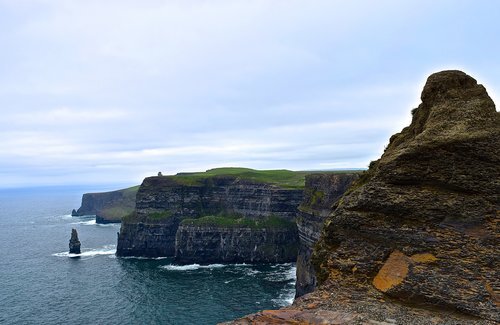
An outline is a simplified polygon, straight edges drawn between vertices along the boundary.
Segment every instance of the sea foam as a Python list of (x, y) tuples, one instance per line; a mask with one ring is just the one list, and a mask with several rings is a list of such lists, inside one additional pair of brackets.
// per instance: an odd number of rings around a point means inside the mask
[(62, 257), (89, 257), (89, 258), (101, 255), (111, 255), (116, 253), (116, 245), (107, 245), (103, 247), (98, 249), (92, 249), (88, 251), (85, 251), (80, 254), (71, 254), (68, 252), (55, 253), (51, 255), (53, 256)]
[(198, 264), (190, 264), (188, 265), (168, 265), (160, 266), (160, 268), (165, 269), (171, 271), (187, 271), (201, 269), (208, 269), (221, 268), (226, 266), (227, 265), (219, 264), (200, 265)]
[(96, 221), (94, 218), (93, 220), (81, 221), (71, 223), (71, 224), (76, 225), (96, 225)]

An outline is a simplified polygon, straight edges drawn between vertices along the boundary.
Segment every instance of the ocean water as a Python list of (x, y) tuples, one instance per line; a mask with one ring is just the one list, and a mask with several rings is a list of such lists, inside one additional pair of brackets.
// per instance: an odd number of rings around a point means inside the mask
[[(66, 188), (62, 189), (0, 190), (0, 324), (211, 324), (236, 318), (263, 309), (278, 308), (291, 303), (294, 295), (295, 269), (294, 264), (260, 265), (237, 264), (233, 265), (176, 265), (169, 259), (118, 258), (114, 255), (119, 224), (99, 225), (90, 217), (72, 217), (67, 213), (80, 204), (82, 190)], [(77, 228), (82, 246), (81, 258), (71, 258), (67, 252), (71, 228)]]

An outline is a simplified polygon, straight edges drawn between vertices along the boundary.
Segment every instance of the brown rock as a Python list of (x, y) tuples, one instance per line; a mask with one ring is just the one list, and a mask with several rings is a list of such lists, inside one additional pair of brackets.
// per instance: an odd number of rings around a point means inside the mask
[(414, 111), (411, 125), (392, 137), (389, 145), (380, 159), (372, 163), (369, 170), (356, 182), (327, 221), (318, 247), (313, 257), (322, 281), (327, 285), (341, 288), (345, 291), (360, 290), (373, 299), (379, 294), (373, 287), (399, 301), (426, 306), (433, 305), (500, 322), (500, 313), (492, 290), (487, 290), (487, 283), (492, 288), (500, 288), (500, 276), (498, 264), (500, 190), (500, 116), (485, 89), (469, 76), (460, 71), (444, 71), (430, 76), (422, 92), (422, 104)]
[[(347, 324), (498, 324), (500, 317), (499, 301), (500, 275), (499, 259), (500, 235), (498, 230), (500, 206), (500, 116), (486, 90), (471, 77), (460, 71), (442, 71), (429, 77), (422, 93), (422, 104), (414, 110), (411, 125), (392, 137), (388, 146), (381, 158), (370, 164), (369, 170), (359, 177), (338, 203), (336, 208), (328, 218), (312, 257), (320, 285), (316, 291), (298, 298), (290, 308), (297, 311), (293, 314), (280, 314), (282, 324), (315, 324), (315, 318), (301, 315), (316, 315), (323, 311), (331, 312), (323, 320), (335, 324), (337, 312), (349, 318)], [(249, 324), (254, 317), (265, 320), (271, 314), (264, 312), (242, 318)]]

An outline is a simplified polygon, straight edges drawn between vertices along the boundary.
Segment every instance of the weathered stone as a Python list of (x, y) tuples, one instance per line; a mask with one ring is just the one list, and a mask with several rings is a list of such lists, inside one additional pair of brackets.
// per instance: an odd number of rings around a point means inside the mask
[(414, 111), (411, 125), (392, 137), (389, 145), (381, 158), (371, 164), (369, 171), (357, 181), (327, 222), (315, 256), (315, 261), (323, 281), (349, 290), (353, 288), (365, 290), (367, 295), (372, 295), (371, 285), (398, 300), (453, 309), (488, 319), (500, 321), (497, 303), (485, 287), (489, 283), (498, 289), (500, 276), (498, 264), (500, 190), (500, 116), (485, 89), (469, 76), (459, 71), (445, 71), (430, 76), (422, 94), (422, 104)]
[(349, 324), (359, 316), (353, 313), (346, 313), (324, 310), (306, 311), (290, 309), (283, 309), (281, 310), (267, 310), (254, 314), (230, 323), (232, 324), (239, 325), (262, 324), (315, 324), (334, 325)]
[[(471, 77), (460, 71), (444, 71), (430, 76), (422, 93), (422, 104), (414, 110), (411, 125), (392, 137), (388, 146), (381, 158), (370, 164), (370, 168), (351, 187), (326, 222), (313, 254), (313, 261), (321, 284), (316, 291), (297, 299), (291, 308), (298, 310), (325, 310), (356, 314), (355, 318), (348, 324), (498, 324), (500, 317), (498, 288), (500, 288), (499, 248), (500, 238), (498, 229), (500, 206), (500, 116), (486, 90)], [(283, 323), (293, 321), (295, 316), (283, 317)], [(315, 304), (316, 309), (306, 308)]]
[(297, 223), (300, 241), (297, 264), (296, 297), (301, 296), (314, 290), (316, 283), (316, 279), (315, 272), (310, 260), (314, 245), (319, 239), (324, 222), (333, 209), (334, 205), (342, 196), (354, 180), (358, 178), (359, 174), (342, 174), (323, 173), (319, 174), (306, 175), (305, 183), (304, 198), (299, 208)]
[(71, 237), (69, 243), (69, 253), (72, 254), (81, 254), (81, 244), (78, 238), (78, 234), (76, 230), (76, 229), (73, 228), (71, 233)]

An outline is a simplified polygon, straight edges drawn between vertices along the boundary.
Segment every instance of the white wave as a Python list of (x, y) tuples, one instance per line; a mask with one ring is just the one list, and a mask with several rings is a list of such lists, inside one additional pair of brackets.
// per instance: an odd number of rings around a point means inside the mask
[(234, 264), (229, 264), (230, 266), (237, 267), (248, 267), (253, 265), (251, 264), (241, 263), (238, 263)]
[(282, 270), (273, 272), (265, 277), (266, 280), (274, 282), (293, 281), (297, 280), (296, 279), (296, 267), (295, 266)]
[(253, 269), (247, 269), (244, 271), (245, 275), (250, 276), (255, 276), (257, 274), (261, 273), (261, 271)]
[(294, 289), (289, 289), (282, 293), (281, 293), (277, 299), (272, 299), (271, 301), (276, 304), (280, 307), (285, 307), (290, 305), (293, 303), (295, 295), (295, 289), (293, 288)]
[(70, 224), (78, 225), (76, 224), (81, 225), (95, 225), (97, 224), (95, 219), (92, 220), (82, 221), (75, 222)]
[(108, 223), (104, 224), (100, 223), (94, 223), (96, 226), (101, 227), (116, 227), (118, 228), (122, 225), (119, 223)]
[(147, 260), (161, 260), (169, 258), (170, 257), (151, 257), (133, 256), (127, 256), (123, 257), (118, 257), (121, 259), (130, 259)]
[(71, 254), (68, 252), (55, 253), (51, 255), (53, 256), (62, 257), (93, 257), (101, 255), (111, 255), (116, 253), (116, 246), (114, 245), (107, 245), (99, 249), (93, 249), (86, 251), (84, 251), (80, 254)]
[(202, 269), (212, 269), (225, 267), (227, 265), (219, 264), (200, 265), (198, 264), (191, 264), (189, 265), (168, 265), (160, 266), (160, 268), (172, 271), (184, 271)]

